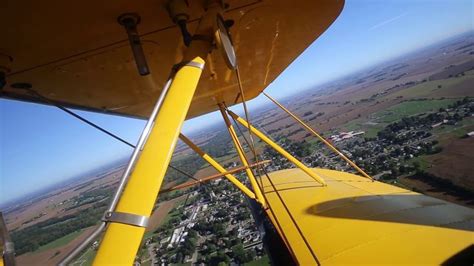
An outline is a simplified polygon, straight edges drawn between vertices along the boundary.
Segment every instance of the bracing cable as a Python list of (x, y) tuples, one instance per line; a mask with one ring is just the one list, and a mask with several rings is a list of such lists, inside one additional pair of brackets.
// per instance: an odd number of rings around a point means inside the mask
[[(258, 163), (258, 157), (256, 152), (255, 145), (251, 131), (252, 126), (249, 115), (241, 80), (240, 73), (238, 66), (236, 68), (236, 74), (240, 91), (240, 96), (242, 100), (243, 105), (248, 128), (249, 142), (246, 140), (247, 144), (251, 150), (254, 156), (254, 160)], [(319, 266), (319, 261), (316, 256), (308, 241), (290, 211), (273, 182), (269, 176), (266, 170), (264, 169), (265, 174), (272, 187), (293, 223), (308, 249), (315, 260)], [(281, 228), (281, 226), (277, 220), (273, 210), (268, 202), (268, 206), (274, 218), (277, 223), (277, 226)], [(263, 192), (263, 184), (262, 177), (259, 170), (259, 177), (261, 182), (261, 188)], [(279, 230), (289, 245), (287, 238), (282, 229)], [(294, 252), (291, 250), (292, 255), (294, 256)], [(260, 166), (256, 169), (260, 170)], [(265, 193), (263, 193), (263, 194), (266, 199)], [(243, 132), (239, 130), (242, 133)]]
[[(247, 122), (249, 139), (250, 145), (249, 147), (254, 155), (254, 159), (257, 163), (259, 159), (256, 152), (255, 145), (251, 131), (252, 126), (249, 115), (243, 88), (242, 85), (239, 69), (237, 65), (236, 70), (236, 74), (240, 91), (240, 96), (242, 100), (245, 115)], [(262, 168), (265, 174), (272, 187), (286, 211), (303, 240), (316, 262), (320, 264), (314, 252), (305, 236), (290, 211), (273, 182), (269, 176), (266, 170)], [(262, 189), (263, 191), (263, 183), (262, 178), (259, 170), (259, 177), (261, 182)], [(260, 166), (256, 169), (260, 170)], [(271, 212), (273, 212), (270, 207)], [(275, 218), (277, 217), (273, 214)]]
[[(135, 148), (136, 146), (127, 141), (113, 133), (96, 124), (85, 118), (70, 110), (43, 96), (41, 94), (30, 88), (25, 88), (28, 92), (40, 100), (54, 106), (72, 116), (83, 122), (104, 133), (115, 139), (132, 148)], [(170, 162), (169, 167), (191, 179), (199, 181), (191, 175), (180, 169), (174, 166)]]
[[(246, 102), (246, 100), (240, 74), (239, 66), (237, 65), (235, 70), (239, 88), (240, 92), (240, 96), (242, 101), (243, 106), (245, 115), (248, 125), (248, 134), (250, 142), (250, 146), (249, 147), (253, 154), (255, 162), (258, 163), (259, 159), (256, 152), (254, 140), (251, 131), (251, 123), (249, 114)], [(260, 179), (261, 178), (260, 169), (260, 167), (257, 167), (257, 171), (259, 172)]]

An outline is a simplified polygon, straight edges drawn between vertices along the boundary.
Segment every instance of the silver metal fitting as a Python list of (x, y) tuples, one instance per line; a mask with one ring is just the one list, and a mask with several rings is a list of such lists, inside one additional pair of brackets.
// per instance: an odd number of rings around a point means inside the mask
[(106, 222), (109, 222), (120, 223), (134, 226), (147, 228), (149, 218), (145, 216), (135, 214), (119, 212), (106, 212), (102, 220)]

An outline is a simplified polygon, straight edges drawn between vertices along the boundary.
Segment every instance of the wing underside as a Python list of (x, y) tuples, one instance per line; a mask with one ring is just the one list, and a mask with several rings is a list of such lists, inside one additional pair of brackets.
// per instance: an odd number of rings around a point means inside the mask
[[(6, 0), (0, 10), (0, 24), (10, 26), (3, 29), (0, 47), (0, 67), (8, 67), (7, 83), (2, 93), (2, 97), (33, 101), (37, 100), (23, 91), (10, 88), (13, 83), (30, 83), (37, 92), (66, 106), (95, 111), (137, 117), (148, 117), (173, 64), (180, 62), (185, 49), (179, 29), (171, 21), (165, 7), (166, 0), (154, 1), (103, 1), (99, 4), (95, 1), (22, 1)], [(235, 21), (230, 30), (232, 35), (247, 100), (254, 98), (321, 34), (325, 31), (341, 12), (344, 2), (340, 0), (297, 1), (275, 0), (262, 1), (256, 0), (229, 0), (225, 18)], [(235, 74), (226, 67), (220, 51), (215, 50), (206, 58), (207, 64), (187, 117), (194, 117), (216, 110), (216, 102), (225, 101), (229, 106), (240, 101)], [(146, 57), (152, 74), (144, 77), (138, 74), (124, 29), (117, 23), (117, 16), (127, 12), (134, 12), (142, 16), (138, 27)], [(190, 16), (189, 29), (192, 33), (203, 11), (199, 1), (190, 1)]]

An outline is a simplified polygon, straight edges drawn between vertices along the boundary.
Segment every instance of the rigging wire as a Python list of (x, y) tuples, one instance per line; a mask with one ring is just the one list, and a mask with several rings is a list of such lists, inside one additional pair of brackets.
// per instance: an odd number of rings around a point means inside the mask
[[(305, 240), (301, 230), (290, 212), (290, 211), (280, 194), (277, 190), (275, 185), (270, 178), (268, 174), (267, 169), (262, 167), (264, 173), (270, 183), (270, 184), (284, 207), (290, 218), (295, 225), (302, 237), (304, 241)], [(287, 238), (277, 218), (273, 209), (269, 203), (267, 206), (271, 213), (279, 229), (283, 236), (284, 240), (288, 243), (289, 243)], [(248, 144), (246, 145), (250, 145), (248, 140), (247, 139), (243, 134), (242, 130), (236, 120), (232, 117), (237, 128), (237, 129), (244, 139), (244, 141)], [(297, 261), (291, 246), (288, 245), (289, 249), (290, 247), (290, 252), (293, 257), (295, 261)], [(306, 240), (305, 243), (309, 250), (311, 251), (311, 247), (310, 247), (308, 242)], [(265, 193), (262, 194), (264, 195), (263, 196), (267, 202), (269, 202), (267, 197)], [(319, 262), (315, 254), (313, 254), (313, 256), (318, 263), (319, 265)], [(260, 189), (264, 192), (264, 185)]]
[[(47, 103), (56, 107), (70, 115), (91, 126), (115, 139), (132, 148), (136, 148), (136, 146), (127, 141), (113, 133), (96, 124), (85, 118), (70, 110), (43, 96), (41, 94), (30, 88), (23, 88), (31, 94), (41, 100)], [(191, 179), (199, 181), (191, 175), (180, 169), (174, 166), (170, 162), (169, 167)]]
[[(289, 209), (275, 185), (269, 176), (267, 172), (260, 164), (257, 168), (261, 189), (263, 193), (264, 199), (268, 202), (268, 200), (264, 192), (264, 187), (262, 177), (260, 170), (264, 172), (273, 189), (284, 207), (292, 222), (303, 239), (304, 242), (316, 262), (320, 265), (319, 261), (316, 256), (309, 243), (303, 233), (301, 229), (294, 218)], [(248, 141), (234, 118), (231, 116), (239, 131), (242, 136), (252, 152), (255, 160), (258, 164), (259, 158), (256, 152), (255, 145), (251, 131), (252, 127), (248, 110), (241, 80), (240, 73), (238, 66), (236, 68), (236, 74), (240, 91), (240, 94), (242, 101), (247, 122), (249, 139)], [(283, 237), (288, 245), (287, 245), (290, 249), (290, 253), (297, 262), (294, 252), (289, 244), (287, 237), (282, 228), (280, 223), (276, 217), (275, 213), (269, 202), (267, 205), (274, 219), (278, 226)], [(226, 105), (224, 104), (225, 108), (228, 109)]]
[(248, 133), (251, 145), (249, 147), (253, 153), (254, 159), (258, 164), (258, 157), (256, 152), (254, 140), (251, 131), (251, 123), (249, 114), (246, 102), (246, 100), (242, 84), (239, 67), (237, 65), (235, 70), (239, 88), (240, 92), (240, 97), (241, 97), (245, 115), (248, 125)]
[[(312, 254), (315, 259), (318, 263), (319, 265), (319, 262), (316, 256), (313, 252), (311, 246), (310, 248), (309, 243), (304, 236), (301, 229), (300, 228), (290, 211), (289, 208), (284, 201), (280, 193), (276, 189), (276, 187), (273, 182), (270, 178), (266, 169), (262, 167), (263, 170), (273, 189), (277, 195), (278, 197), (295, 226), (302, 237), (306, 245)], [(245, 136), (243, 134), (241, 129), (236, 120), (232, 117), (233, 120), (238, 130), (243, 137), (245, 142), (249, 145), (249, 143)], [(270, 206), (271, 205), (268, 205), (271, 212), (276, 222), (276, 217), (273, 212)], [(265, 193), (263, 194), (268, 203)], [(262, 186), (262, 193), (264, 189)]]
[[(276, 216), (273, 209), (269, 203), (268, 199), (265, 193), (263, 184), (262, 182), (261, 187), (262, 193), (267, 203), (268, 203), (267, 206), (276, 222), (277, 226), (283, 237), (285, 242), (289, 243), (285, 233), (284, 232), (280, 223), (276, 217)], [(231, 116), (239, 132), (242, 136), (247, 145), (249, 146), (250, 144), (236, 120)], [(265, 174), (270, 183), (275, 191), (277, 190), (271, 181), (265, 168), (262, 167)], [(287, 245), (294, 260), (297, 261), (293, 251), (290, 245)], [(281, 197), (279, 201), (282, 201)], [(263, 182), (262, 180), (259, 181)]]
[[(236, 74), (240, 91), (240, 95), (242, 100), (245, 116), (247, 121), (247, 125), (248, 133), (250, 141), (250, 145), (243, 134), (238, 125), (237, 124), (238, 129), (244, 138), (252, 152), (255, 160), (258, 164), (259, 159), (257, 155), (253, 138), (251, 131), (252, 126), (251, 123), (246, 103), (246, 101), (242, 85), (239, 69), (237, 65), (236, 70)], [(262, 169), (277, 196), (298, 232), (302, 238), (305, 244), (318, 265), (321, 265), (317, 257), (303, 233), (300, 227), (291, 213), (288, 206), (284, 201), (280, 193), (277, 189), (275, 185), (269, 176), (267, 171), (262, 166)], [(259, 173), (258, 174), (260, 178), (262, 192), (263, 190), (263, 182), (262, 177), (260, 171), (260, 167), (257, 167)], [(277, 221), (276, 217), (268, 202), (268, 206), (276, 222)], [(287, 239), (285, 235), (280, 228), (280, 231), (286, 240)], [(237, 123), (233, 117), (234, 123), (238, 124)], [(281, 225), (277, 222), (278, 225), (281, 229)], [(265, 193), (263, 193), (263, 194), (266, 199)]]
[[(248, 129), (249, 141), (244, 135), (240, 127), (236, 122), (234, 118), (232, 118), (244, 140), (252, 152), (255, 160), (257, 164), (258, 174), (260, 181), (260, 185), (263, 192), (264, 188), (260, 170), (263, 170), (272, 187), (298, 231), (306, 245), (317, 262), (319, 262), (308, 242), (290, 211), (273, 182), (270, 178), (266, 170), (259, 163), (259, 158), (256, 152), (254, 140), (251, 131), (251, 127), (250, 118), (242, 85), (240, 75), (239, 69), (237, 66), (236, 73), (245, 114), (248, 125)], [(130, 147), (135, 148), (136, 146), (100, 126), (73, 112), (51, 100), (43, 96), (34, 90), (24, 88), (30, 93), (42, 100), (56, 107), (72, 116), (89, 125), (104, 133)], [(276, 222), (286, 242), (289, 243), (287, 238), (282, 229), (281, 225), (277, 220), (276, 216), (272, 208), (268, 206), (272, 215)], [(196, 178), (182, 170), (169, 164), (169, 167), (191, 179), (198, 181)], [(292, 255), (294, 256), (293, 250), (291, 250)], [(266, 199), (265, 193), (263, 194)]]
[(88, 120), (64, 107), (49, 99), (43, 96), (39, 93), (32, 89), (26, 89), (27, 91), (35, 96), (41, 100), (47, 103), (56, 107), (72, 116), (89, 125), (106, 134), (127, 145), (135, 149), (135, 145), (134, 145), (120, 137), (107, 130)]
[(299, 233), (308, 249), (315, 260), (318, 264), (319, 265), (321, 264), (320, 263), (309, 242), (303, 233), (300, 227), (296, 221), (296, 220), (290, 211), (289, 208), (283, 199), (279, 191), (277, 190), (275, 185), (269, 176), (265, 168), (264, 170), (265, 174), (273, 189), (282, 204), (291, 220)]
[[(255, 150), (252, 150), (251, 145), (249, 141), (245, 136), (245, 135), (240, 127), (236, 121), (232, 116), (230, 116), (238, 130), (240, 135), (241, 135), (246, 143), (248, 148), (252, 151), (255, 151), (254, 154), (253, 152), (255, 162), (257, 165), (257, 176), (260, 178), (256, 179), (260, 182), (260, 188), (264, 194), (263, 182), (261, 179), (261, 174), (260, 167), (262, 167), (263, 166), (259, 165), (259, 158)], [(224, 102), (224, 106), (227, 111), (228, 109), (225, 103)], [(244, 152), (244, 157), (245, 155), (245, 150)], [(251, 171), (253, 171), (252, 168)]]
[[(251, 124), (250, 117), (247, 106), (246, 101), (246, 100), (241, 78), (239, 65), (237, 63), (235, 70), (236, 75), (238, 83), (238, 85), (240, 93), (240, 97), (241, 97), (245, 115), (248, 125), (248, 135), (250, 142), (246, 141), (249, 148), (252, 152), (253, 158), (254, 156), (254, 160), (257, 164), (260, 161), (256, 151), (255, 144), (251, 131)], [(261, 165), (258, 165), (256, 169), (257, 169), (257, 173), (260, 184), (262, 191), (264, 193), (263, 189), (264, 185), (263, 186), (262, 176), (261, 171), (262, 173)], [(245, 137), (241, 130), (241, 135)], [(233, 117), (234, 123), (236, 123), (234, 118)], [(223, 105), (228, 109), (227, 106)]]

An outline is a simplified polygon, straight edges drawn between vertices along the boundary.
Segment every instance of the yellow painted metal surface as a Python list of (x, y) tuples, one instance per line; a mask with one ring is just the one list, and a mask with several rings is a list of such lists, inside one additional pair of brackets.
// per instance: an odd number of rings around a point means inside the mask
[[(200, 77), (202, 70), (192, 66), (183, 66), (176, 74), (144, 147), (120, 199), (117, 206), (116, 211), (149, 217), (154, 205), (175, 146), (183, 123)], [(146, 228), (112, 222), (109, 224), (94, 261), (94, 265), (132, 265)], [(204, 60), (198, 57), (192, 61), (204, 65)]]
[[(2, 40), (0, 44), (0, 60), (4, 53), (13, 59), (8, 65), (7, 84), (3, 96), (19, 99), (30, 99), (24, 91), (19, 91), (9, 87), (13, 82), (30, 82), (36, 90), (44, 96), (60, 102), (64, 105), (84, 108), (96, 111), (141, 117), (148, 117), (172, 66), (182, 60), (186, 49), (179, 30), (170, 19), (165, 7), (167, 0), (102, 0), (99, 4), (92, 0), (75, 1), (33, 0), (3, 0), (0, 10), (0, 25), (9, 25), (2, 28)], [(340, 13), (345, 2), (341, 0), (228, 0), (229, 7), (223, 14), (226, 19), (232, 19), (235, 23), (230, 29), (234, 43), (247, 99), (253, 99), (267, 86), (298, 56), (327, 29)], [(193, 100), (187, 119), (216, 110), (218, 102), (225, 102), (230, 106), (236, 102), (239, 91), (234, 73), (227, 68), (220, 51), (214, 50), (206, 59), (207, 65)], [(138, 75), (125, 31), (117, 22), (117, 16), (127, 12), (136, 12), (142, 17), (138, 28), (151, 72), (150, 77), (146, 79)], [(190, 9), (189, 31), (193, 33), (204, 10), (202, 3), (207, 1), (189, 1)]]
[[(186, 137), (184, 135), (180, 134), (180, 139), (184, 142), (200, 156), (213, 167), (218, 171), (221, 173), (225, 173), (228, 171), (223, 167), (209, 155), (202, 150), (190, 140)], [(239, 189), (250, 198), (255, 199), (255, 194), (237, 179), (234, 175), (230, 174), (225, 174), (225, 177), (231, 182)]]
[(474, 244), (474, 210), (397, 187), (352, 174), (331, 170), (316, 168), (312, 170), (324, 177), (329, 186), (323, 188), (299, 169), (291, 169), (268, 173), (309, 243), (316, 255), (318, 262), (314, 260), (269, 182), (265, 177), (264, 193), (277, 218), (300, 265), (314, 265), (318, 263), (325, 265), (347, 265), (351, 264), (366, 265), (439, 265)]
[[(263, 141), (269, 145), (287, 159), (301, 169), (312, 178), (324, 186), (326, 186), (326, 182), (324, 180), (321, 176), (310, 169), (281, 147), (266, 136), (261, 132), (252, 126), (250, 128), (251, 132), (261, 139)], [(237, 115), (229, 110), (228, 112), (236, 121), (240, 123), (247, 128), (249, 128), (247, 121)]]
[(221, 114), (224, 120), (227, 127), (235, 148), (240, 158), (242, 164), (246, 167), (245, 171), (249, 179), (258, 202), (265, 207), (265, 200), (259, 186), (258, 187), (257, 181), (253, 173), (252, 169), (249, 168), (249, 163), (246, 157), (245, 152), (232, 125), (222, 105), (219, 105)]

